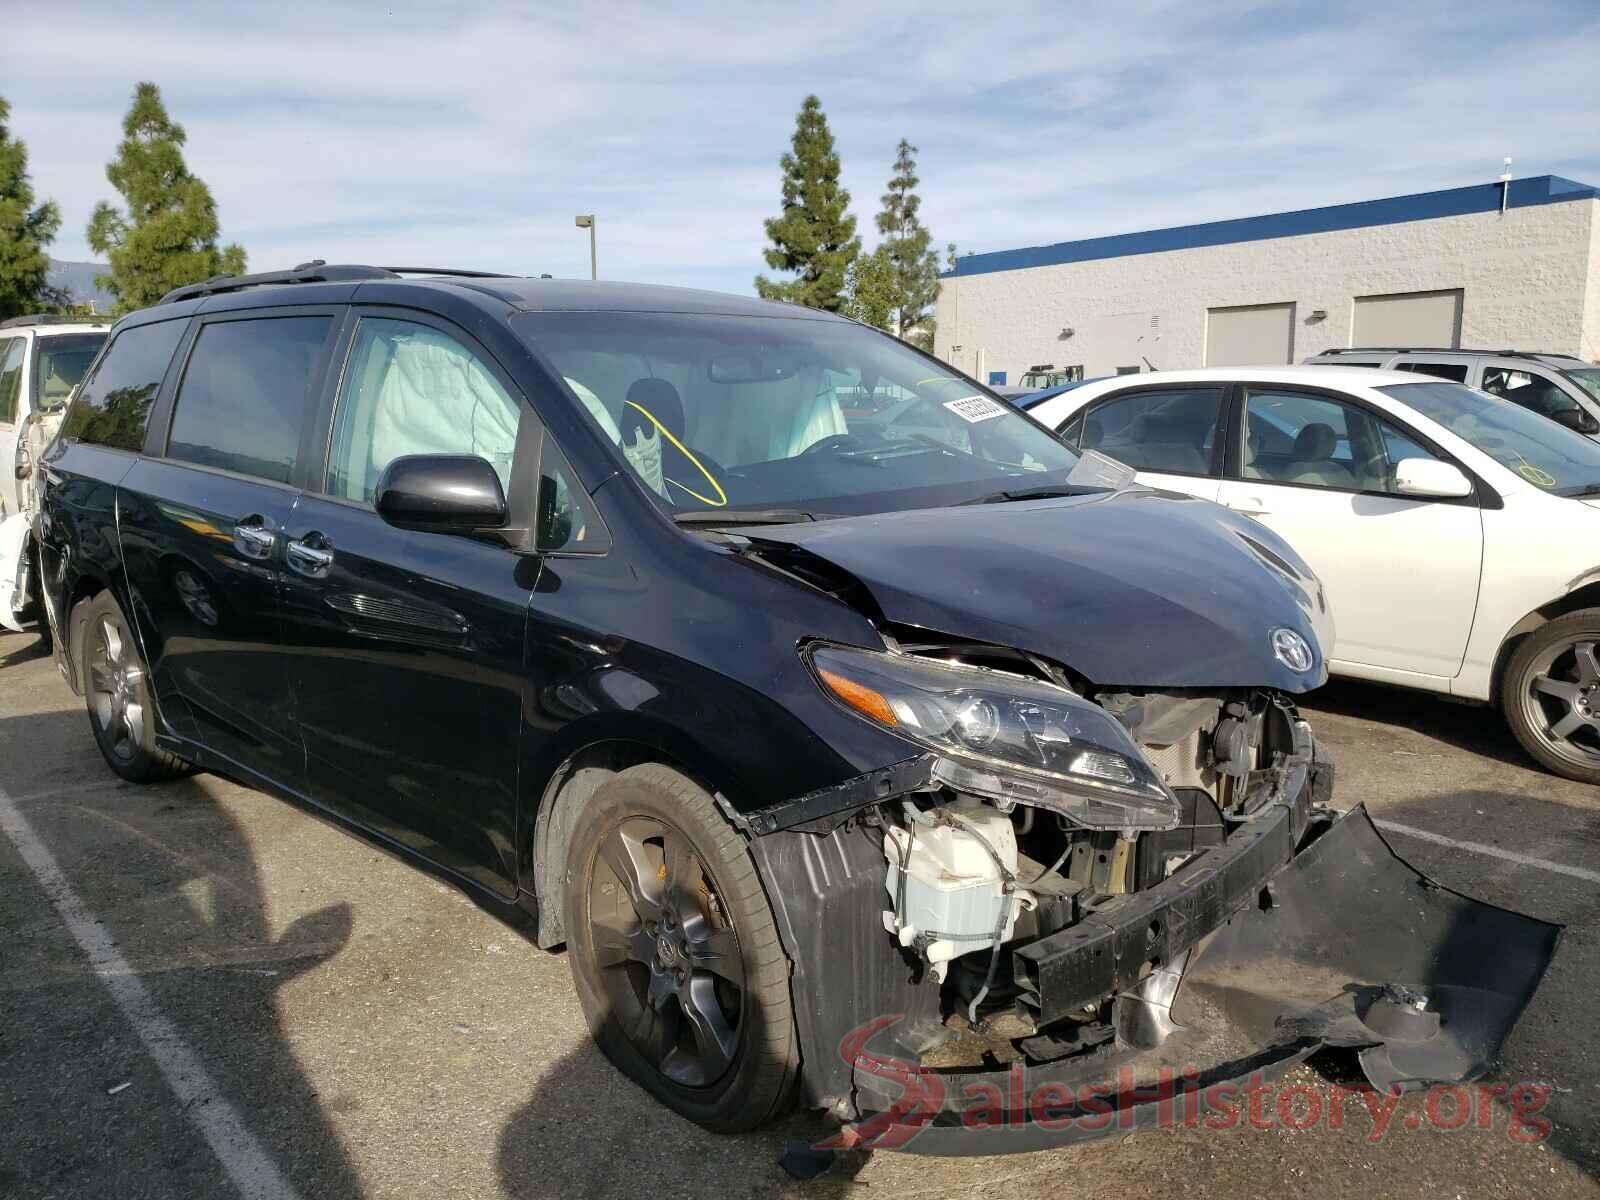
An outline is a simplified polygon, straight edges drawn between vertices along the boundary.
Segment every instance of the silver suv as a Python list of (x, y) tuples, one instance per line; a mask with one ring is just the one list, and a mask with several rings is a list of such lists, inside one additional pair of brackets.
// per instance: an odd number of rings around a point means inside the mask
[(1405, 371), (1453, 380), (1512, 401), (1579, 432), (1600, 439), (1600, 367), (1573, 356), (1507, 350), (1413, 349), (1375, 347), (1330, 350), (1304, 360), (1308, 364), (1360, 366)]

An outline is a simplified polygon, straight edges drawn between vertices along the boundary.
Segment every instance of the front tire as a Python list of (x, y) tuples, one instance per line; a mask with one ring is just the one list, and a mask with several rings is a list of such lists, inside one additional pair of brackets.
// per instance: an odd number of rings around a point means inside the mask
[(1521, 644), (1508, 662), (1501, 688), (1501, 704), (1510, 728), (1520, 745), (1543, 766), (1560, 776), (1591, 784), (1600, 783), (1600, 608), (1580, 610), (1542, 625)]
[(171, 779), (191, 771), (190, 764), (157, 746), (154, 739), (156, 719), (149, 673), (130, 626), (111, 592), (104, 590), (88, 601), (80, 623), (79, 660), (91, 730), (108, 767), (125, 780), (142, 783)]
[(563, 889), (570, 966), (589, 1027), (604, 1054), (629, 1077), (676, 1112), (718, 1133), (756, 1129), (779, 1113), (790, 1098), (799, 1063), (786, 957), (752, 859), (707, 792), (679, 773), (658, 763), (623, 770), (594, 794), (578, 816), (571, 837)]

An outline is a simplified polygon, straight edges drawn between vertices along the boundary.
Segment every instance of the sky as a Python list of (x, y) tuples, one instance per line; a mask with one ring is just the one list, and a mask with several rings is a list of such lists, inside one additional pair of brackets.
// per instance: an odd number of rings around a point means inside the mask
[(77, 5), (65, 0), (2, 23), (0, 94), (12, 103), (12, 132), (27, 141), (35, 191), (60, 203), (64, 225), (51, 253), (69, 261), (92, 258), (83, 233), (96, 200), (118, 198), (104, 177), (136, 82), (150, 79), (188, 135), (187, 163), (216, 196), (225, 238), (243, 244), (256, 271), (312, 259), (587, 276), (588, 241), (573, 215), (596, 213), (601, 277), (751, 292), (765, 240), (761, 223), (780, 209), (779, 165), (805, 94), (821, 96), (866, 246), (900, 137), (918, 146), (923, 217), (937, 244), (979, 252), (1494, 181), (1507, 154), (1517, 175), (1557, 174), (1600, 185), (1600, 6), (1592, 0), (1344, 5), (1128, 0), (1114, 4), (834, 3), (473, 5), (340, 3)]

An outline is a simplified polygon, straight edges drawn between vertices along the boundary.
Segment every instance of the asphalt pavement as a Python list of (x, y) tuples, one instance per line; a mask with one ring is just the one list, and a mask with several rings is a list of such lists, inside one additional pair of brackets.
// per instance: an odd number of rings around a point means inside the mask
[(1593, 1011), (1600, 972), (1600, 791), (1545, 775), (1520, 753), (1494, 712), (1374, 687), (1332, 684), (1304, 706), (1338, 761), (1337, 804), (1366, 803), (1399, 854), (1446, 886), (1568, 927), (1551, 969), (1483, 1089), (1385, 1102), (1353, 1092), (1359, 1074), (1337, 1054), (1311, 1060), (1224, 1129), (1197, 1124), (1119, 1136), (1077, 1148), (995, 1158), (935, 1159), (882, 1151), (847, 1155), (823, 1178), (800, 1184), (778, 1167), (785, 1139), (819, 1137), (827, 1126), (803, 1113), (771, 1132), (715, 1137), (676, 1117), (621, 1078), (589, 1043), (562, 954), (544, 952), (451, 887), (292, 805), (208, 774), (154, 788), (123, 785), (99, 760), (84, 713), (32, 636), (0, 634), (0, 1197), (588, 1197), (661, 1192), (719, 1197), (996, 1195), (1010, 1199), (1186, 1195), (1559, 1196), (1600, 1194), (1600, 1030)]

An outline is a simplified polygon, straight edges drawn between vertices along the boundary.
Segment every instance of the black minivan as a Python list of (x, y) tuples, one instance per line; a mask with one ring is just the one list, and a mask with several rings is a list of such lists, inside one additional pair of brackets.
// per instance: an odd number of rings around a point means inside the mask
[(325, 813), (528, 921), (542, 947), (565, 945), (591, 1030), (619, 1068), (679, 1112), (718, 1131), (754, 1128), (796, 1099), (847, 1124), (847, 1140), (947, 1153), (1037, 1146), (1158, 1119), (1175, 1086), (1197, 1092), (1335, 1046), (1352, 1047), (1379, 1088), (1484, 1072), (1548, 964), (1558, 929), (1430, 886), (1390, 853), (1364, 812), (1331, 808), (1332, 771), (1293, 699), (1324, 681), (1329, 621), (1319, 584), (1292, 549), (1261, 525), (1206, 502), (1128, 485), (1117, 464), (1077, 453), (950, 366), (876, 330), (814, 310), (682, 289), (320, 264), (185, 287), (121, 321), (79, 390), (42, 468), (41, 574), (59, 662), (113, 771), (140, 782), (205, 768)]

